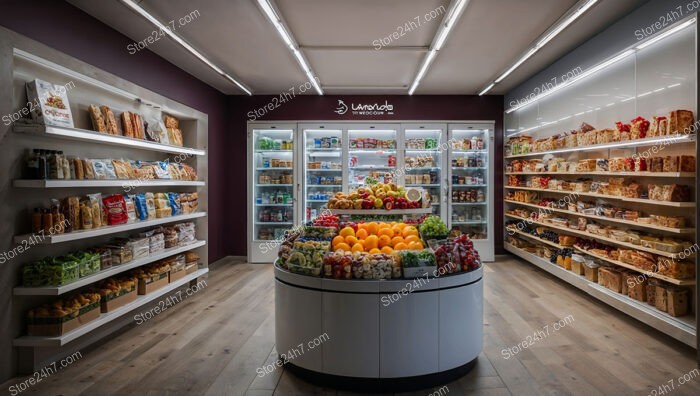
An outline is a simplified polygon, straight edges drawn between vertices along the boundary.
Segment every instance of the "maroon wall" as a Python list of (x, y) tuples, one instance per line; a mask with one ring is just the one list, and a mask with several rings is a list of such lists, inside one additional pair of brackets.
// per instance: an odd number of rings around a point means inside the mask
[[(503, 193), (502, 183), (503, 107), (503, 96), (497, 96), (391, 96), (364, 96), (336, 95), (314, 96), (299, 96), (289, 99), (284, 103), (272, 100), (277, 96), (229, 97), (229, 122), (234, 133), (228, 135), (227, 145), (231, 150), (231, 158), (246, 158), (247, 139), (246, 134), (247, 123), (256, 110), (264, 115), (259, 121), (308, 120), (320, 121), (377, 120), (455, 121), (462, 120), (495, 120), (495, 156), (494, 163), (495, 197), (502, 197)], [(246, 228), (247, 220), (243, 211), (248, 195), (243, 196), (240, 187), (247, 184), (245, 173), (237, 171), (230, 175), (227, 194), (233, 199), (232, 206), (242, 209), (235, 212), (227, 211), (227, 235), (240, 235)], [(372, 103), (383, 103), (387, 101), (394, 106), (393, 115), (369, 116), (352, 115), (350, 111), (342, 115), (334, 112), (338, 105), (338, 100), (343, 100), (349, 107), (351, 102)], [(503, 253), (503, 236), (501, 230), (503, 226), (503, 199), (495, 199), (495, 219), (490, 225), (494, 228), (496, 252)], [(237, 238), (230, 240), (234, 254), (246, 254), (246, 238)], [(258, 110), (266, 107), (271, 103), (280, 105), (272, 110)], [(236, 169), (245, 168), (245, 164)]]
[(211, 262), (233, 252), (224, 242), (224, 219), (220, 214), (225, 211), (223, 187), (228, 183), (223, 167), (214, 165), (223, 163), (226, 155), (225, 135), (228, 131), (225, 118), (227, 97), (223, 94), (158, 56), (150, 51), (140, 51), (132, 56), (125, 47), (133, 41), (65, 1), (41, 0), (3, 0), (0, 16), (0, 25), (47, 45), (92, 65), (186, 105), (209, 115), (209, 212), (215, 215), (209, 216), (209, 257)]

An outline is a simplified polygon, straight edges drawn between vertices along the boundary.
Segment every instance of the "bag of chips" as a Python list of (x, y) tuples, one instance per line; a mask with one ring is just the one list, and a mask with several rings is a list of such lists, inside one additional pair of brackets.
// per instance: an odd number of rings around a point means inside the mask
[(121, 194), (116, 194), (103, 198), (103, 202), (106, 208), (107, 214), (107, 220), (109, 225), (125, 224), (128, 220), (128, 218), (125, 201)]

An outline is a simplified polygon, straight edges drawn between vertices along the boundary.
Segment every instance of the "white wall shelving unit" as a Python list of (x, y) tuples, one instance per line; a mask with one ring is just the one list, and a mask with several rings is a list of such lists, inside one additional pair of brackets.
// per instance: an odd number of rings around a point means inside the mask
[[(631, 230), (684, 240), (689, 244), (697, 243), (697, 172), (609, 172), (605, 171), (557, 172), (511, 171), (508, 166), (514, 161), (544, 160), (557, 156), (570, 163), (585, 159), (607, 159), (617, 157), (657, 157), (692, 155), (698, 158), (696, 133), (649, 137), (641, 139), (586, 145), (533, 152), (508, 152), (508, 138), (528, 135), (537, 140), (578, 129), (584, 121), (597, 129), (614, 128), (617, 121), (628, 123), (639, 115), (651, 121), (653, 116), (667, 116), (673, 110), (692, 110), (697, 121), (697, 22), (647, 45), (635, 44), (610, 57), (616, 62), (600, 61), (608, 65), (591, 74), (583, 73), (580, 79), (506, 110), (505, 114), (504, 193), (525, 191), (536, 194), (536, 198), (525, 202), (504, 197), (504, 221), (533, 228), (541, 227), (559, 234), (594, 240), (614, 248), (635, 250), (673, 259), (695, 261), (696, 275), (691, 279), (676, 279), (654, 272), (649, 272), (626, 263), (573, 247), (575, 253), (584, 254), (606, 265), (661, 280), (673, 286), (689, 289), (690, 306), (688, 316), (676, 317), (645, 303), (607, 289), (508, 242), (509, 235), (534, 244), (562, 248), (559, 244), (543, 240), (523, 230), (506, 228), (504, 236), (506, 250), (650, 326), (693, 347), (697, 347), (697, 283), (700, 278), (697, 269), (697, 257), (690, 252), (672, 253), (631, 243), (538, 219), (525, 219), (512, 210), (523, 209), (536, 213), (547, 213), (575, 221), (579, 218), (621, 230)], [(608, 182), (608, 178), (623, 178), (626, 183), (634, 181), (646, 189), (648, 184), (675, 184), (687, 186), (692, 193), (686, 202), (672, 202), (598, 194), (590, 191), (571, 191), (543, 188), (528, 183), (536, 176), (545, 176), (568, 181), (584, 178), (599, 182)], [(569, 206), (545, 208), (537, 204), (544, 198), (559, 201), (605, 202), (615, 207), (639, 212), (639, 218), (655, 215), (684, 217), (686, 224), (681, 227), (669, 227), (569, 210)], [(507, 179), (518, 176), (523, 180), (510, 185)], [(673, 63), (663, 61), (673, 58)], [(677, 26), (687, 21), (678, 21)]]
[[(27, 373), (98, 340), (129, 322), (128, 314), (138, 309), (145, 310), (185, 286), (194, 284), (209, 272), (207, 251), (208, 229), (207, 210), (208, 206), (207, 115), (10, 31), (0, 28), (0, 79), (2, 88), (0, 106), (3, 114), (13, 114), (27, 104), (25, 83), (38, 78), (55, 84), (71, 84), (68, 95), (75, 128), (36, 125), (25, 119), (0, 129), (2, 144), (0, 167), (5, 170), (0, 177), (0, 213), (2, 234), (7, 236), (0, 244), (1, 251), (8, 251), (29, 241), (30, 211), (35, 207), (47, 207), (50, 198), (62, 199), (68, 196), (100, 192), (104, 194), (150, 192), (197, 192), (199, 196), (198, 212), (188, 214), (35, 238), (22, 253), (5, 264), (7, 275), (1, 281), (4, 301), (11, 301), (11, 320), (0, 328), (0, 340), (5, 343), (2, 350), (11, 350), (14, 345), (16, 352), (3, 358), (2, 365), (22, 373)], [(26, 337), (25, 315), (27, 310), (57, 297), (89, 287), (94, 283), (170, 256), (191, 250), (196, 251), (202, 261), (196, 271), (124, 306), (59, 337)], [(167, 249), (149, 256), (103, 270), (66, 285), (54, 287), (22, 287), (17, 284), (23, 264), (45, 256), (56, 256), (101, 245), (114, 237), (124, 237), (153, 226), (181, 223), (189, 220), (195, 223), (197, 241), (193, 244)], [(22, 178), (24, 160), (27, 152), (34, 149), (63, 150), (65, 155), (83, 158), (119, 158), (150, 161), (179, 161), (194, 166), (198, 175), (198, 181), (160, 180), (31, 180)], [(183, 134), (183, 147), (94, 132), (87, 110), (89, 104), (110, 106), (117, 116), (123, 111), (131, 111), (153, 119), (166, 113), (178, 117)]]

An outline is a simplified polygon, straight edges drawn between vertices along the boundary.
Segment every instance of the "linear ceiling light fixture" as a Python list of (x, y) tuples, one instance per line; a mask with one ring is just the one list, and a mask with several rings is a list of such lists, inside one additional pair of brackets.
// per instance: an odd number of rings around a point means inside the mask
[(510, 67), (490, 84), (479, 93), (479, 97), (487, 93), (497, 84), (503, 80), (538, 51), (575, 21), (594, 5), (599, 1), (597, 0), (589, 0), (579, 7), (573, 12), (559, 22), (552, 28), (531, 48)]
[(425, 56), (421, 66), (409, 90), (408, 94), (412, 96), (438, 52), (444, 45), (452, 29), (466, 7), (470, 0), (454, 0), (450, 12), (441, 25), (439, 30), (434, 39), (430, 48)]
[(153, 24), (162, 32), (168, 35), (172, 39), (183, 47), (189, 52), (219, 74), (233, 83), (247, 94), (252, 96), (252, 91), (245, 85), (216, 65), (196, 49), (189, 44), (183, 39), (172, 31), (171, 27), (162, 23), (133, 0), (121, 0), (121, 2)]
[(287, 29), (283, 21), (270, 1), (271, 0), (256, 0), (270, 22), (275, 28), (285, 43), (296, 59), (302, 69), (318, 94), (323, 96), (323, 91), (319, 85), (318, 81), (301, 51), (300, 51), (299, 46)]

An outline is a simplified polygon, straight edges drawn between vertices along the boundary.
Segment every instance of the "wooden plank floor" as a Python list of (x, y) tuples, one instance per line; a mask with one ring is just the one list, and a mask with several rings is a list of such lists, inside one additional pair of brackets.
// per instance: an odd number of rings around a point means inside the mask
[[(504, 256), (486, 267), (484, 349), (473, 372), (442, 389), (442, 395), (647, 395), (665, 384), (674, 386), (673, 395), (700, 395), (700, 371), (696, 372), (695, 351), (623, 315), (521, 260)], [(301, 381), (281, 368), (258, 379), (256, 369), (274, 361), (274, 287), (272, 266), (266, 265), (235, 264), (224, 260), (212, 266), (206, 288), (143, 324), (128, 327), (100, 345), (84, 351), (80, 360), (25, 391), (21, 395), (244, 395), (252, 396), (283, 395), (350, 395), (350, 393), (320, 388)], [(506, 359), (503, 350), (521, 343), (548, 324), (550, 331), (548, 336)], [(553, 324), (570, 315), (574, 319), (557, 331), (553, 331)], [(26, 378), (12, 379), (1, 386), (3, 391)], [(688, 373), (694, 378), (682, 386), (677, 379)], [(428, 395), (435, 389), (401, 394), (406, 395)]]

